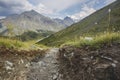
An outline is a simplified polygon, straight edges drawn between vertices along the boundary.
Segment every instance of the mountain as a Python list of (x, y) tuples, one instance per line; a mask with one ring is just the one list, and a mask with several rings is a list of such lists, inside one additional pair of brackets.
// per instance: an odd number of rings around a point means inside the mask
[(66, 26), (69, 26), (73, 24), (74, 22), (75, 21), (71, 18), (67, 16), (68, 17), (65, 17), (63, 21)]
[(74, 24), (69, 27), (65, 28), (65, 29), (58, 32), (52, 35), (47, 38), (45, 38), (45, 39), (38, 42), (38, 43), (43, 44), (49, 46), (58, 46), (65, 42), (66, 41), (70, 40), (74, 40), (77, 37), (78, 38), (83, 35), (93, 35), (104, 32), (109, 30), (109, 31), (113, 30), (112, 31), (114, 30), (116, 33), (116, 31), (120, 31), (120, 0), (118, 0), (113, 3), (97, 11), (89, 16), (85, 18), (79, 22)]
[(67, 27), (73, 24), (74, 23), (76, 22), (71, 18), (67, 16), (68, 17), (66, 17), (62, 20), (63, 19), (55, 18), (54, 20), (57, 24), (62, 25), (66, 27)]
[(35, 31), (39, 30), (48, 31), (56, 32), (66, 27), (62, 26), (64, 25), (59, 25), (52, 19), (48, 17), (42, 15), (33, 10), (29, 11), (26, 11), (20, 14), (14, 14), (9, 16), (4, 19), (1, 19), (0, 22), (0, 32), (6, 34), (7, 34), (8, 30), (10, 31), (10, 29), (12, 33), (15, 34), (21, 34), (27, 31)]

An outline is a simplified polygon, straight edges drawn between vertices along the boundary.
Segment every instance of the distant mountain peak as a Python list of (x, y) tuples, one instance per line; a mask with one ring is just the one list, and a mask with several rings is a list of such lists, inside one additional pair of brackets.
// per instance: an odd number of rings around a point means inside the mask
[(64, 19), (65, 26), (66, 25), (68, 25), (69, 26), (73, 24), (74, 23), (76, 22), (70, 17), (66, 16)]
[(41, 15), (42, 17), (42, 15), (38, 13), (38, 12), (34, 10), (29, 10), (31, 11), (26, 11), (21, 14), (22, 15)]
[(36, 12), (36, 11), (32, 9), (30, 12)]
[(66, 20), (72, 20), (72, 18), (67, 16), (63, 19)]
[(36, 11), (32, 9), (33, 10), (27, 11), (30, 13), (41, 14)]
[(66, 27), (67, 27), (74, 23), (74, 20), (71, 18), (67, 16), (63, 19), (57, 18), (56, 18), (53, 20), (59, 24), (61, 24)]

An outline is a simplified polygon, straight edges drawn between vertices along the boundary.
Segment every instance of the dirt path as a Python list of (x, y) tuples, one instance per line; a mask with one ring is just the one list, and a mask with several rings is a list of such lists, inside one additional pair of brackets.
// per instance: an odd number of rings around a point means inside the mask
[[(21, 52), (15, 51), (10, 49), (10, 50), (3, 48), (0, 49), (0, 80), (120, 80), (119, 74), (120, 72), (120, 43), (115, 43), (109, 46), (106, 45), (106, 46), (101, 47), (101, 49), (94, 49), (96, 50), (89, 48), (76, 48), (72, 47), (56, 48), (49, 49), (48, 51), (26, 51), (28, 52), (22, 51)], [(32, 55), (30, 55), (28, 57), (28, 53)], [(34, 55), (33, 57), (31, 56)]]
[(47, 53), (44, 58), (40, 59), (41, 58), (37, 58), (37, 61), (35, 61), (31, 62), (30, 70), (27, 76), (28, 76), (27, 79), (28, 80), (62, 80), (59, 78), (58, 67), (57, 54), (59, 49), (57, 48), (53, 48), (48, 51), (47, 52)]

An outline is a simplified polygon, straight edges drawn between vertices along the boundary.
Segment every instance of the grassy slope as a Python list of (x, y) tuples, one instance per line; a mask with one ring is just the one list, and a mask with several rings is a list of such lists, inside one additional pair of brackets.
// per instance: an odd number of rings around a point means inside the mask
[(105, 44), (109, 44), (109, 45), (115, 42), (120, 43), (120, 32), (108, 32), (106, 33), (102, 33), (94, 36), (88, 37), (83, 37), (77, 38), (73, 41), (70, 40), (63, 44), (62, 46), (67, 46), (65, 45), (70, 46), (68, 45), (73, 46), (79, 47), (88, 46), (96, 48), (98, 48), (103, 45)]
[[(81, 21), (63, 30), (58, 32), (43, 40), (39, 42), (39, 43), (50, 46), (58, 46), (69, 40), (74, 40), (74, 39), (84, 35), (91, 35), (91, 34), (93, 35), (97, 33), (106, 31), (108, 28), (108, 16), (109, 12), (108, 14), (108, 9), (110, 8), (112, 9), (111, 13), (111, 17), (110, 28), (108, 29), (112, 29), (113, 30), (114, 28), (114, 31), (119, 31), (120, 29), (120, 1), (116, 1), (118, 2), (115, 2), (97, 11), (93, 14), (87, 17)], [(97, 24), (94, 23), (98, 22), (97, 23)]]
[(4, 46), (5, 47), (10, 48), (14, 48), (20, 50), (31, 50), (44, 49), (49, 48), (43, 45), (39, 45), (35, 44), (36, 42), (36, 40), (34, 40), (23, 42), (18, 40), (6, 38), (0, 37), (0, 47)]
[(16, 36), (19, 38), (23, 41), (28, 41), (41, 39), (50, 35), (51, 34), (55, 33), (51, 31), (46, 31), (38, 32), (30, 31), (26, 31), (28, 32), (24, 32), (22, 35)]

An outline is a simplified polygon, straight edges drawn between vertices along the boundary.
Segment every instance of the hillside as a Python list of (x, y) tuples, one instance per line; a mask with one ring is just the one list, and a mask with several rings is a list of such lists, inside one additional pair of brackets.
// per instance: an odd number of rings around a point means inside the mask
[[(65, 29), (58, 32), (43, 40), (38, 43), (50, 46), (58, 46), (69, 40), (74, 40), (75, 38), (79, 38), (81, 36), (88, 35), (86, 36), (93, 35), (104, 32), (110, 30), (108, 31), (113, 31), (115, 32), (120, 31), (120, 1), (118, 0), (117, 1), (97, 11), (89, 16), (85, 18), (81, 21), (68, 27)], [(110, 14), (109, 11), (109, 10), (111, 10)]]

